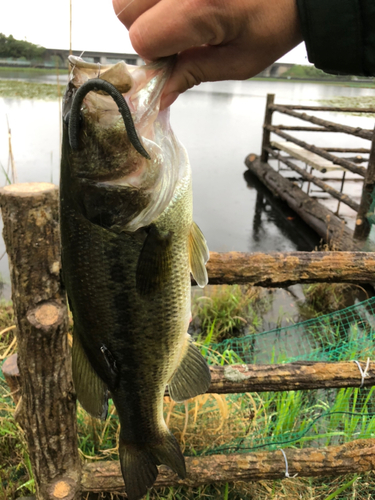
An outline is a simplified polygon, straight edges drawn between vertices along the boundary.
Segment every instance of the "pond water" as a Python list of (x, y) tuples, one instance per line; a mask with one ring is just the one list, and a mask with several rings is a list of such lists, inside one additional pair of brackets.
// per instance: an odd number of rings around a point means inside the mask
[[(313, 232), (281, 203), (266, 203), (261, 211), (257, 202), (257, 186), (250, 177), (244, 177), (245, 170), (244, 159), (251, 152), (259, 154), (262, 136), (262, 127), (267, 93), (275, 93), (277, 103), (319, 104), (318, 101), (340, 96), (374, 95), (374, 89), (343, 87), (336, 85), (281, 81), (259, 81), (251, 80), (243, 82), (227, 82), (207, 83), (187, 92), (178, 99), (171, 109), (171, 122), (176, 134), (187, 149), (193, 170), (194, 213), (195, 220), (205, 234), (211, 251), (277, 251), (310, 250), (320, 241)], [(0, 98), (0, 162), (6, 168), (8, 164), (8, 138), (6, 115), (11, 128), (13, 152), (19, 182), (42, 181), (58, 183), (60, 151), (60, 114), (58, 101), (26, 100), (11, 98)], [(326, 146), (368, 147), (368, 141), (349, 136), (299, 132), (300, 139), (312, 142), (319, 136), (319, 145)], [(326, 119), (356, 126), (372, 129), (375, 121), (370, 118), (334, 113), (319, 113)], [(293, 118), (275, 114), (274, 123), (294, 124)], [(8, 265), (4, 257), (0, 262), (0, 272), (3, 277), (8, 277)], [(53, 81), (56, 77), (42, 74), (37, 81)], [(5, 72), (0, 77), (18, 77), (10, 72)], [(27, 78), (36, 81), (35, 75), (26, 75), (23, 71), (23, 79)], [(5, 246), (0, 242), (0, 256)]]

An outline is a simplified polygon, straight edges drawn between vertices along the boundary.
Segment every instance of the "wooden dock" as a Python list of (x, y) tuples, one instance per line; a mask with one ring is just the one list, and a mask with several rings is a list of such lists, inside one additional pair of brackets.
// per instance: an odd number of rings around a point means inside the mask
[[(268, 94), (264, 122), (261, 155), (249, 154), (245, 161), (247, 167), (273, 194), (284, 201), (324, 240), (333, 248), (339, 250), (365, 250), (373, 249), (373, 244), (367, 241), (371, 228), (371, 214), (369, 214), (375, 186), (375, 150), (374, 131), (339, 124), (305, 113), (305, 111), (316, 112), (327, 111), (358, 112), (358, 108), (342, 108), (319, 106), (278, 105), (274, 103), (274, 94)], [(351, 135), (371, 141), (369, 148), (356, 148), (320, 147), (305, 142), (290, 134), (292, 132), (331, 132)], [(315, 126), (289, 126), (272, 124), (272, 119), (275, 112), (287, 115), (311, 123)], [(342, 214), (343, 210), (353, 218), (354, 231), (347, 225)], [(375, 113), (373, 108), (360, 109), (360, 113)], [(293, 180), (287, 178), (284, 172), (294, 172)], [(271, 134), (279, 137), (271, 139)], [(336, 210), (332, 209), (336, 200)], [(350, 191), (346, 188), (350, 184)]]

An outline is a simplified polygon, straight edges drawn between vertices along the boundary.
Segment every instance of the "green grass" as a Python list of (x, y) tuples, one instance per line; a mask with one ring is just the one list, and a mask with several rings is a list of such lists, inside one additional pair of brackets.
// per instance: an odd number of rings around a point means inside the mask
[(225, 339), (239, 336), (245, 333), (254, 333), (262, 330), (263, 323), (261, 318), (270, 307), (272, 300), (272, 296), (268, 295), (263, 289), (256, 287), (245, 287), (237, 285), (231, 286), (219, 286), (207, 287), (207, 291), (205, 295), (197, 296), (193, 297), (192, 314), (194, 319), (193, 326), (199, 333), (198, 341), (203, 342), (206, 344), (219, 342)]
[[(164, 414), (169, 427), (175, 435), (186, 455), (195, 456), (202, 454), (222, 453), (285, 448), (289, 446), (300, 448), (315, 446), (327, 446), (349, 442), (355, 439), (375, 437), (375, 417), (374, 388), (348, 388), (342, 389), (256, 393), (232, 395), (204, 394), (184, 404), (177, 404), (169, 399), (165, 399)], [(290, 498), (325, 500), (329, 498), (352, 499), (370, 498), (374, 482), (374, 475), (370, 473), (359, 476), (353, 475), (336, 478), (302, 479), (298, 477), (290, 481), (265, 481), (249, 483), (227, 483), (196, 488), (166, 488), (150, 492), (147, 498), (154, 500), (162, 499), (225, 498), (229, 500), (256, 498), (260, 500)], [(33, 483), (30, 465), (22, 433), (13, 418), (14, 406), (9, 396), (5, 383), (0, 381), (0, 475), (1, 481), (0, 498), (13, 498), (33, 492)], [(78, 406), (79, 446), (84, 460), (117, 460), (117, 444), (119, 424), (115, 409), (112, 402), (109, 407), (109, 418), (104, 422), (95, 421)], [(363, 326), (364, 311), (356, 310), (357, 316), (346, 313), (346, 337), (333, 321), (326, 321), (319, 327), (321, 339), (328, 339), (323, 348), (342, 349), (341, 359), (364, 359), (368, 356), (374, 357), (374, 333)], [(202, 337), (200, 348), (213, 364), (243, 363), (243, 359), (234, 346), (227, 342), (227, 348), (220, 352), (211, 344), (216, 324), (215, 315), (207, 335)], [(222, 290), (231, 311), (240, 304), (247, 313), (249, 304), (254, 307), (254, 295), (250, 302), (240, 297), (238, 289)], [(277, 351), (270, 336), (266, 343), (271, 349), (273, 362), (289, 361), (284, 352)], [(14, 319), (9, 304), (0, 315), (0, 324), (10, 325)], [(12, 341), (14, 332), (10, 331), (0, 337), (3, 343), (2, 354)], [(218, 318), (226, 324), (222, 310)], [(240, 294), (246, 295), (247, 289)]]

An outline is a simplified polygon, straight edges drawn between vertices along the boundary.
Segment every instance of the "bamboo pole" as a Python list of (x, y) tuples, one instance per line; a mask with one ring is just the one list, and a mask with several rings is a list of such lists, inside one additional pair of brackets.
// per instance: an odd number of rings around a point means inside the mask
[(17, 407), (17, 418), (24, 431), (35, 481), (37, 500), (71, 500), (80, 498), (80, 459), (78, 454), (75, 397), (72, 380), (67, 333), (68, 329), (68, 316), (65, 297), (60, 278), (60, 243), (58, 221), (58, 188), (52, 184), (44, 183), (11, 184), (0, 190), (0, 203), (4, 225), (3, 234), (9, 259), (12, 288), (12, 298), (17, 329), (18, 364), (20, 375), (21, 398)]
[(368, 216), (372, 203), (374, 203), (375, 191), (375, 128), (374, 130), (370, 155), (366, 174), (363, 186), (360, 205), (357, 216), (356, 225), (354, 233), (354, 239), (361, 241), (365, 240), (368, 236), (371, 229), (371, 225)]
[(297, 186), (283, 177), (268, 164), (260, 161), (256, 154), (250, 154), (245, 160), (246, 167), (275, 195), (278, 196), (288, 204), (312, 229), (326, 241), (330, 243), (336, 250), (353, 251), (358, 249), (356, 244), (353, 240), (353, 231), (347, 228), (344, 222), (342, 221), (329, 210), (315, 200), (311, 198)]
[[(165, 466), (159, 467), (159, 474), (153, 488), (172, 486), (198, 487), (202, 485), (238, 481), (250, 481), (270, 479), (281, 479), (286, 477), (286, 469), (285, 460), (281, 450), (246, 453), (207, 456), (199, 457), (186, 457), (187, 475), (186, 479), (179, 479), (177, 475)], [(323, 448), (285, 449), (289, 472), (290, 476), (297, 474), (302, 477), (337, 475), (351, 473), (361, 473), (375, 469), (375, 439), (354, 441), (340, 446), (331, 446)], [(101, 493), (124, 494), (124, 484), (118, 462), (95, 462), (84, 464), (82, 478), (82, 491), (86, 493)]]
[(366, 177), (366, 168), (357, 165), (351, 162), (344, 159), (331, 154), (321, 148), (309, 144), (281, 131), (275, 127), (271, 125), (267, 125), (266, 128), (271, 132), (273, 132), (283, 138), (298, 145), (303, 148), (329, 160), (333, 163), (341, 166), (352, 172), (362, 176), (362, 177)]
[(308, 181), (316, 185), (336, 199), (337, 199), (351, 208), (358, 213), (359, 208), (359, 204), (354, 201), (351, 197), (336, 190), (320, 179), (307, 172), (307, 171), (299, 167), (294, 163), (287, 159), (282, 155), (270, 147), (266, 149), (274, 158), (279, 160), (293, 170), (299, 173), (303, 179)]
[(330, 131), (335, 132), (340, 132), (352, 135), (366, 139), (371, 140), (373, 134), (372, 130), (362, 129), (358, 127), (356, 128), (345, 125), (339, 124), (312, 116), (305, 113), (298, 113), (289, 108), (288, 107), (274, 104), (270, 104), (270, 109), (296, 118), (301, 120), (308, 121), (312, 123), (323, 127)]
[(264, 123), (263, 128), (263, 134), (261, 152), (261, 158), (263, 162), (268, 162), (268, 153), (266, 147), (271, 147), (270, 140), (270, 132), (267, 127), (271, 125), (272, 121), (272, 113), (271, 106), (274, 102), (275, 96), (274, 94), (267, 94)]

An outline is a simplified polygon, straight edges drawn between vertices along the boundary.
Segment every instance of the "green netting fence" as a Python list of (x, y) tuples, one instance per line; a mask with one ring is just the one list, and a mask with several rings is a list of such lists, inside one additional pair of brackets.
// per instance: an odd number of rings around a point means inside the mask
[[(341, 444), (357, 439), (375, 437), (375, 388), (359, 388), (354, 388), (219, 395), (215, 394), (205, 394), (185, 403), (175, 403), (167, 398), (164, 404), (164, 414), (169, 427), (179, 440), (186, 455), (204, 455), (220, 453), (236, 453), (292, 447), (317, 447)], [(282, 363), (304, 360), (331, 362), (357, 360), (364, 362), (375, 357), (375, 297), (337, 312), (290, 326), (225, 341), (219, 344), (200, 347), (211, 365), (246, 363)], [(95, 421), (79, 407), (78, 416), (80, 448), (86, 457), (117, 459), (118, 418), (114, 406), (110, 403), (109, 416), (106, 422)], [(361, 379), (358, 371), (359, 385)]]
[[(303, 447), (337, 445), (356, 439), (375, 437), (375, 388), (346, 388), (340, 389), (259, 393), (231, 395), (205, 395), (186, 405), (179, 405), (174, 408), (177, 416), (170, 421), (171, 428), (181, 433), (182, 421), (188, 410), (188, 418), (184, 436), (186, 443), (185, 454), (201, 454), (246, 452), (263, 449), (270, 450), (282, 447)], [(331, 362), (373, 359), (375, 348), (375, 297), (340, 311), (290, 326), (228, 340), (202, 349), (211, 364), (246, 363), (283, 363), (301, 360)], [(358, 371), (359, 383), (362, 377)]]

